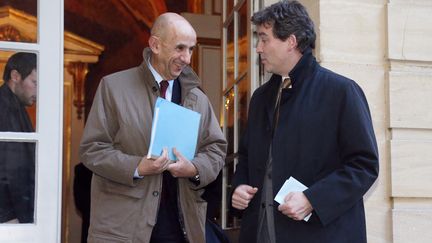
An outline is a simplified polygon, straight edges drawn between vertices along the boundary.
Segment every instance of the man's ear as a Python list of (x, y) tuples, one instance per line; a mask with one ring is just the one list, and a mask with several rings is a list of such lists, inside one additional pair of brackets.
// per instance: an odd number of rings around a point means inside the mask
[(296, 37), (294, 34), (291, 34), (288, 38), (287, 40), (288, 42), (289, 47), (292, 51), (292, 49), (296, 49), (298, 45)]
[(10, 74), (11, 79), (10, 82), (12, 82), (16, 84), (17, 83), (21, 80), (21, 75), (17, 70), (13, 69), (11, 72), (11, 76)]
[(154, 54), (158, 54), (160, 49), (160, 41), (158, 37), (152, 35), (152, 37), (151, 35), (148, 41), (150, 49), (151, 49)]
[(13, 93), (15, 93), (16, 89), (16, 88), (21, 80), (21, 75), (17, 70), (13, 69), (10, 74), (10, 80), (5, 82), (7, 82), (7, 84)]

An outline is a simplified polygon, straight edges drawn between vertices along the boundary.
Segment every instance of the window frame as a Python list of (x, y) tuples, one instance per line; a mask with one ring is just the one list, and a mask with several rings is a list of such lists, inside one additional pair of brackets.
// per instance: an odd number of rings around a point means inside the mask
[(36, 142), (35, 208), (35, 222), (31, 224), (0, 224), (0, 242), (60, 242), (61, 218), (62, 165), (63, 105), (63, 63), (64, 5), (63, 0), (56, 1), (48, 0), (38, 0), (37, 21), (37, 43), (10, 42), (0, 41), (0, 49), (7, 51), (20, 51), (37, 53), (38, 73), (38, 95), (35, 133), (0, 132), (0, 140), (16, 142)]

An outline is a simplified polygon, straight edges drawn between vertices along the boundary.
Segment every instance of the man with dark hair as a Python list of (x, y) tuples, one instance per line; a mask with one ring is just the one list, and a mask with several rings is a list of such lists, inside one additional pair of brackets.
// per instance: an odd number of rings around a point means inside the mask
[[(165, 13), (157, 18), (151, 30), (149, 45), (143, 52), (143, 61), (140, 66), (106, 76), (100, 83), (87, 121), (80, 148), (81, 160), (93, 173), (91, 191), (90, 224), (88, 242), (105, 242), (200, 243), (205, 242), (205, 231), (206, 203), (201, 197), (204, 191), (204, 187), (216, 179), (223, 166), (226, 150), (226, 141), (221, 131), (208, 99), (199, 88), (200, 80), (189, 66), (196, 41), (196, 32), (186, 19), (176, 13)], [(172, 150), (178, 159), (174, 162), (169, 160), (166, 148), (161, 156), (155, 159), (147, 158), (152, 124), (154, 105), (158, 96), (200, 113), (201, 117), (196, 153), (193, 159), (189, 160), (182, 155), (182, 151)]]
[[(378, 152), (369, 109), (364, 93), (355, 82), (320, 66), (312, 54), (316, 38), (313, 23), (304, 7), (298, 1), (280, 1), (254, 14), (251, 19), (255, 26), (258, 37), (257, 50), (266, 71), (273, 74), (269, 81), (255, 91), (250, 103), (249, 116), (246, 130), (239, 147), (239, 161), (233, 181), (232, 207), (243, 212), (240, 238), (240, 242), (329, 243), (363, 243), (367, 241), (363, 197), (378, 176)], [(279, 205), (274, 199), (280, 189), (287, 179), (294, 179), (306, 187), (304, 191), (292, 190), (283, 194)]]
[[(22, 142), (0, 142), (0, 223), (32, 223), (34, 220), (34, 196), (35, 150), (34, 143)], [(0, 89), (0, 131), (17, 132), (33, 132), (34, 128), (30, 120), (25, 107), (30, 106), (36, 101), (37, 87), (36, 54), (19, 52), (12, 55), (8, 60), (5, 67), (3, 77), (4, 82)]]

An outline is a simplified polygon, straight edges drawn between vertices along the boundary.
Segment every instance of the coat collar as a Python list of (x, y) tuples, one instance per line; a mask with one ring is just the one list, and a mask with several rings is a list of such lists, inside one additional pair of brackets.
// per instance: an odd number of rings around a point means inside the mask
[(312, 54), (312, 50), (309, 48), (304, 51), (303, 55), (291, 71), (290, 70), (289, 76), (291, 79), (293, 87), (294, 90), (300, 88), (304, 82), (305, 79), (313, 73), (317, 65), (316, 59), (315, 58)]
[[(0, 108), (1, 112), (5, 112), (7, 114), (1, 114), (3, 117), (0, 118), (1, 131), (26, 132), (34, 132), (34, 129), (28, 114), (26, 110), (26, 107), (12, 91), (5, 82), (0, 88)], [(9, 120), (6, 123), (4, 119)], [(11, 124), (9, 128), (7, 124)]]
[(25, 109), (24, 105), (19, 101), (19, 99), (12, 91), (6, 83), (4, 83), (0, 88), (0, 95), (2, 98), (1, 102), (5, 102), (5, 106), (9, 107), (10, 109), (19, 110)]
[[(290, 72), (289, 77), (291, 78), (292, 86), (291, 92), (295, 94), (299, 92), (304, 83), (308, 81), (308, 77), (310, 77), (315, 71), (318, 65), (315, 58), (312, 54), (312, 50), (309, 48), (304, 51), (304, 52), (301, 58)], [(278, 90), (282, 77), (274, 73), (268, 82), (267, 96), (272, 98), (267, 99), (266, 105), (266, 109), (269, 121), (270, 122), (272, 121), (276, 99), (277, 94)]]

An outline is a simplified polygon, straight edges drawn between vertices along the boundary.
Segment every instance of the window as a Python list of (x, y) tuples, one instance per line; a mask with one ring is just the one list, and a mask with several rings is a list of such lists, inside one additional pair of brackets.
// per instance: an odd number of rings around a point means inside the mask
[(231, 203), (231, 199), (229, 194), (231, 191), (231, 183), (237, 162), (238, 144), (246, 126), (248, 106), (252, 90), (256, 85), (254, 80), (256, 76), (255, 65), (251, 62), (255, 56), (251, 42), (252, 37), (251, 30), (250, 16), (254, 5), (254, 1), (246, 0), (241, 0), (233, 1), (225, 0), (223, 11), (224, 19), (223, 26), (223, 113), (222, 124), (224, 133), (228, 142), (228, 148), (226, 161), (223, 173), (223, 190), (222, 213), (222, 227), (225, 229), (238, 229), (240, 225), (240, 220), (229, 213), (229, 207)]
[[(5, 62), (12, 55), (19, 52), (36, 54), (37, 61), (35, 91), (38, 100), (28, 112), (33, 129), (13, 130), (0, 132), (0, 141), (8, 154), (22, 149), (30, 151), (28, 156), (34, 158), (34, 168), (22, 167), (18, 171), (20, 176), (24, 174), (33, 174), (34, 181), (27, 190), (34, 191), (33, 197), (23, 199), (33, 201), (34, 211), (30, 220), (20, 223), (16, 221), (6, 224), (0, 224), (0, 241), (15, 242), (60, 242), (61, 168), (62, 161), (61, 152), (62, 136), (63, 68), (63, 1), (39, 0), (24, 1), (24, 6), (13, 6), (15, 1), (10, 1), (12, 6), (0, 6), (2, 12), (0, 24), (0, 57), (1, 63), (0, 70), (3, 74)], [(14, 16), (6, 21), (7, 16)], [(25, 114), (24, 110), (19, 114)], [(8, 172), (7, 176), (11, 176)]]

